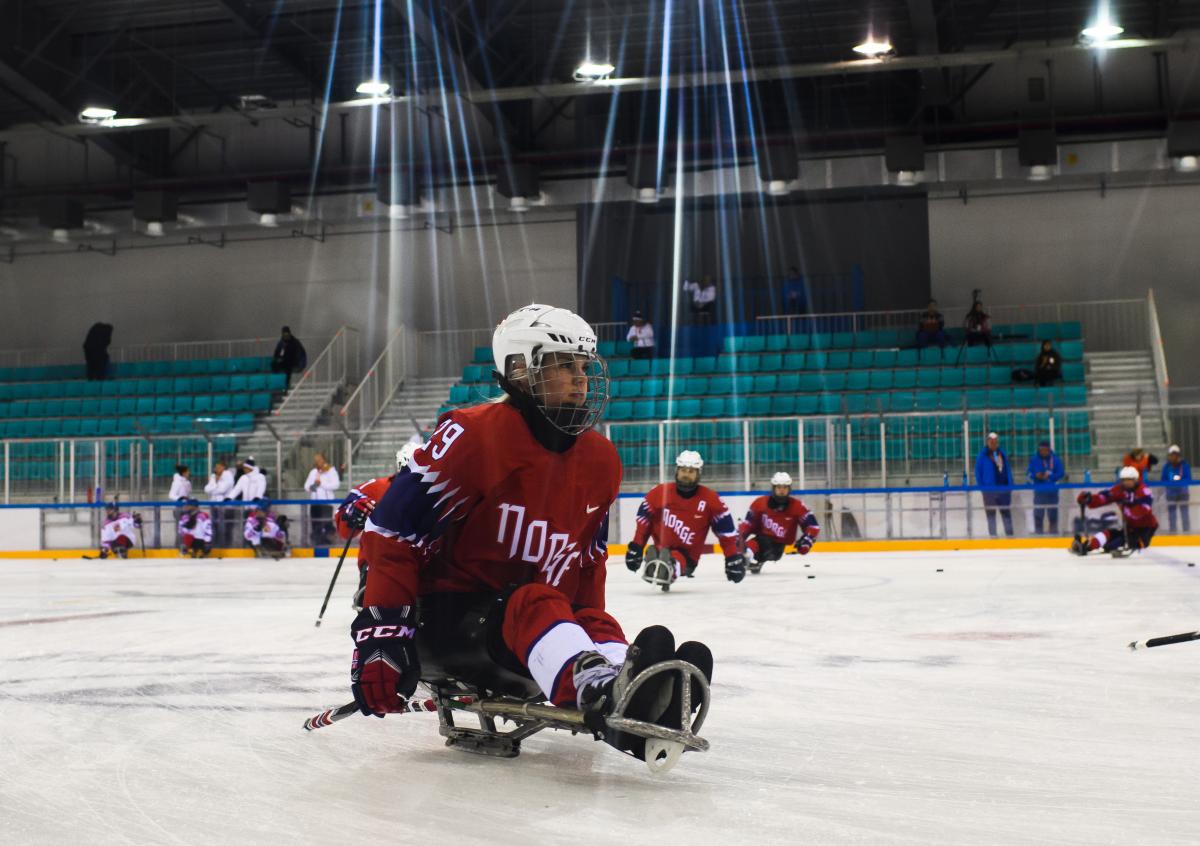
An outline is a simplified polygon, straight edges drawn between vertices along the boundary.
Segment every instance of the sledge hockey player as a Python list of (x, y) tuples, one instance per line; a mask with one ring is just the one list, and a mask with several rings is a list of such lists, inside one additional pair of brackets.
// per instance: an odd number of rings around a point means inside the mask
[(101, 545), (98, 556), (103, 559), (114, 553), (122, 559), (127, 558), (128, 550), (134, 546), (136, 534), (142, 524), (141, 515), (121, 512), (115, 502), (106, 507), (106, 518), (101, 528)]
[(286, 520), (269, 511), (269, 502), (263, 501), (256, 504), (254, 508), (247, 510), (247, 518), (244, 525), (244, 538), (254, 549), (255, 557), (270, 557), (277, 560), (285, 556), (287, 547)]
[(198, 501), (193, 498), (184, 500), (183, 509), (178, 522), (177, 534), (179, 539), (181, 556), (189, 556), (195, 558), (207, 557), (212, 551), (213, 527), (210, 515), (205, 511), (200, 511)]
[[(630, 646), (619, 623), (605, 609), (608, 513), (619, 492), (621, 469), (614, 445), (594, 430), (608, 399), (608, 375), (591, 326), (569, 310), (536, 304), (513, 311), (493, 332), (494, 375), (505, 393), (499, 400), (445, 413), (428, 441), (417, 449), (405, 472), (399, 472), (368, 518), (360, 545), (369, 564), (363, 610), (350, 627), (355, 647), (351, 668), (352, 691), (363, 715), (402, 712), (425, 668), (426, 678), (464, 677), (492, 691), (518, 683), (527, 691), (533, 682), (551, 704), (581, 709), (589, 727), (613, 746), (642, 758), (646, 741), (608, 728), (605, 721), (633, 680), (649, 666), (678, 657), (711, 676), (711, 652), (700, 643), (686, 643), (676, 649), (672, 633), (660, 625), (644, 629)], [(681, 674), (661, 671), (644, 678), (623, 711), (625, 717), (679, 729), (681, 688)]]
[(779, 560), (790, 544), (796, 544), (791, 552), (806, 556), (812, 548), (820, 532), (820, 526), (815, 516), (800, 499), (791, 496), (792, 479), (787, 472), (776, 472), (771, 479), (772, 492), (754, 500), (739, 528), (739, 536), (748, 553), (747, 568), (751, 573), (758, 574), (766, 562)]
[(1123, 528), (1104, 529), (1089, 538), (1083, 535), (1076, 535), (1071, 547), (1072, 552), (1082, 556), (1098, 549), (1108, 553), (1123, 549), (1138, 550), (1148, 547), (1158, 527), (1158, 522), (1152, 511), (1152, 494), (1142, 481), (1140, 472), (1136, 466), (1124, 466), (1119, 473), (1119, 482), (1110, 489), (1094, 494), (1082, 491), (1077, 498), (1078, 504), (1091, 508), (1099, 508), (1110, 504), (1117, 505), (1122, 517)]
[[(334, 521), (339, 537), (348, 541), (352, 535), (361, 532), (365, 526), (368, 518), (394, 479), (396, 474), (385, 477), (373, 478), (351, 489), (335, 512)], [(360, 547), (357, 562), (359, 577), (358, 585), (351, 605), (355, 611), (362, 611), (362, 597), (365, 590), (368, 562)], [(420, 444), (409, 442), (396, 452), (397, 473), (404, 471)]]
[[(637, 512), (635, 534), (628, 546), (626, 565), (630, 571), (637, 572), (645, 559), (642, 579), (666, 590), (680, 576), (692, 577), (701, 555), (710, 548), (706, 542), (710, 526), (725, 554), (725, 570), (728, 581), (739, 583), (745, 576), (745, 558), (737, 549), (737, 535), (731, 514), (716, 492), (699, 484), (703, 463), (700, 452), (685, 449), (677, 457), (674, 483), (659, 484), (646, 495)], [(655, 546), (646, 552), (647, 540), (653, 538)]]

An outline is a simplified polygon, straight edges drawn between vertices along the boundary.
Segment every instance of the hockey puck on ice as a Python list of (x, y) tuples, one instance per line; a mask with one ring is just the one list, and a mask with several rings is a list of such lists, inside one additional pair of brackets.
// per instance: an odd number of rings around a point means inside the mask
[(1195, 567), (1195, 564), (1192, 562), (1188, 562), (1188, 567)]
[(815, 575), (810, 575), (812, 574), (808, 575), (808, 579), (815, 579)]
[(944, 571), (942, 568), (939, 568), (935, 571), (939, 573), (940, 573)]

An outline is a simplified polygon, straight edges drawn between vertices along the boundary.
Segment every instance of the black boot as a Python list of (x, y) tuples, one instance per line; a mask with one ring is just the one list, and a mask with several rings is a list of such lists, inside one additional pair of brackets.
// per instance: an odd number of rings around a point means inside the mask
[[(584, 653), (576, 659), (573, 675), (577, 691), (577, 704), (586, 714), (587, 726), (603, 736), (606, 742), (623, 751), (632, 751), (634, 744), (642, 744), (642, 739), (608, 729), (603, 719), (610, 715), (634, 679), (649, 667), (674, 657), (674, 636), (662, 625), (645, 628), (630, 646), (624, 663), (618, 669), (597, 652)], [(661, 718), (672, 694), (671, 676), (664, 673), (661, 678), (648, 678), (635, 692), (626, 706), (623, 716), (639, 721), (656, 722)]]
[[(707, 645), (689, 640), (680, 646), (673, 657), (692, 664), (711, 682), (713, 667), (713, 657)], [(678, 729), (682, 728), (682, 678), (678, 673), (672, 673), (672, 694), (671, 699), (661, 717), (657, 722), (667, 728)], [(640, 760), (644, 760), (645, 738), (632, 738), (627, 750)], [(691, 712), (694, 717), (702, 702), (701, 692), (696, 682), (691, 680)]]

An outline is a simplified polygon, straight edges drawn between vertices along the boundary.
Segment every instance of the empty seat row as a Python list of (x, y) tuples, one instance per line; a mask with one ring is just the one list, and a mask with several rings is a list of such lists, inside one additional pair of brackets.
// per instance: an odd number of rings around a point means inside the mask
[(618, 399), (609, 403), (605, 415), (608, 420), (642, 420), (676, 418), (744, 416), (872, 414), (877, 413), (994, 408), (998, 409), (1085, 405), (1087, 400), (1084, 387), (1036, 388), (923, 391), (895, 391), (888, 393), (755, 394), (751, 395), (707, 396), (700, 398), (662, 398), (631, 400)]
[[(155, 439), (155, 451), (160, 457), (187, 453), (207, 456), (207, 440), (202, 437), (178, 437)], [(41, 442), (14, 442), (9, 445), (9, 460), (39, 458), (56, 458), (63, 446), (59, 441)], [(105, 455), (109, 457), (125, 458), (130, 456), (137, 442), (132, 440), (96, 438), (102, 442)], [(229, 436), (212, 437), (213, 452), (216, 457), (236, 453), (237, 438)], [(92, 441), (83, 440), (76, 444), (77, 457), (91, 453)], [(143, 443), (139, 446), (145, 455), (147, 445)]]
[(90, 382), (84, 381), (38, 382), (0, 384), (0, 400), (113, 396), (176, 394), (196, 394), (237, 392), (282, 391), (286, 386), (286, 375), (281, 373), (256, 373), (227, 375), (144, 378), (124, 378)]
[[(108, 377), (162, 376), (249, 373), (269, 371), (271, 360), (268, 356), (181, 360), (175, 361), (167, 360), (113, 363), (109, 365)], [(39, 381), (83, 380), (87, 374), (83, 364), (58, 365), (0, 368), (0, 383)]]
[(95, 437), (152, 434), (193, 434), (198, 431), (225, 432), (240, 432), (253, 430), (254, 421), (251, 413), (200, 415), (146, 415), (135, 417), (113, 418), (71, 418), (8, 420), (0, 421), (0, 438), (87, 437)]
[[(724, 352), (754, 352), (791, 350), (870, 349), (881, 347), (909, 346), (914, 342), (916, 330), (915, 324), (912, 328), (898, 329), (863, 330), (856, 332), (803, 332), (783, 334), (726, 337), (723, 342)], [(1045, 323), (999, 324), (993, 326), (992, 332), (994, 340), (1015, 339), (1070, 341), (1082, 339), (1082, 323), (1069, 321), (1064, 323), (1050, 322)], [(946, 334), (956, 343), (961, 340), (963, 329), (949, 328)]]
[(267, 393), (238, 393), (194, 396), (190, 395), (132, 396), (120, 398), (80, 399), (24, 400), (0, 404), (0, 419), (76, 417), (97, 417), (138, 414), (177, 414), (240, 411), (266, 412), (271, 408), (272, 396)]

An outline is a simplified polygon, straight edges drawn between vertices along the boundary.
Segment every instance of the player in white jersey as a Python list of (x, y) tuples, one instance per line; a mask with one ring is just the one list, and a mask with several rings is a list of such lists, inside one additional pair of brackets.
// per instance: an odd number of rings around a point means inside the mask
[(106, 507), (106, 516), (101, 529), (99, 558), (107, 558), (111, 553), (126, 559), (129, 549), (133, 547), (142, 524), (140, 515), (121, 512), (115, 502)]
[(178, 537), (181, 555), (194, 557), (206, 557), (211, 553), (213, 536), (213, 524), (209, 514), (205, 511), (200, 510), (196, 499), (187, 499), (184, 504), (178, 524)]

